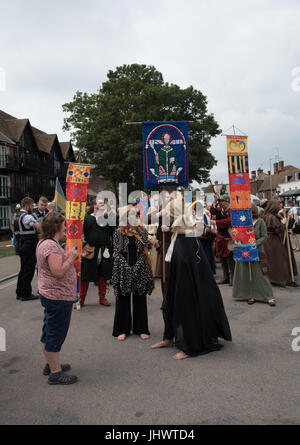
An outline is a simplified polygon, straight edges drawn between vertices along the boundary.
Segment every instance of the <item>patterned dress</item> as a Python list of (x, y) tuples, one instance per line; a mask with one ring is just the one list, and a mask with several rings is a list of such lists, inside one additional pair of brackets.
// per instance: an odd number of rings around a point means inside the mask
[[(153, 280), (151, 271), (148, 266), (144, 251), (144, 246), (135, 236), (134, 239), (137, 255), (135, 264), (130, 264), (129, 237), (125, 235), (121, 235), (120, 230), (116, 230), (113, 237), (113, 245), (114, 261), (112, 277), (112, 283), (116, 297), (119, 298), (121, 295), (130, 294), (136, 291), (140, 295), (151, 294), (154, 288)], [(144, 228), (140, 227), (138, 229), (138, 233), (144, 244), (147, 246), (148, 240), (148, 233)]]

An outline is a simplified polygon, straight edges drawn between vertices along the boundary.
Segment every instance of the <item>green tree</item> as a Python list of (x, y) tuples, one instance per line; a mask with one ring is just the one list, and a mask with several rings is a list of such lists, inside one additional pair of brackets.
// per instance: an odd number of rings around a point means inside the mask
[(69, 114), (64, 120), (64, 130), (71, 132), (72, 140), (78, 148), (83, 159), (97, 165), (99, 173), (106, 179), (112, 182), (116, 192), (119, 182), (127, 182), (129, 190), (138, 189), (143, 190), (143, 170), (142, 137), (141, 126), (126, 125), (126, 122), (187, 120), (195, 122), (190, 124), (189, 137), (189, 165), (190, 181), (195, 180), (199, 182), (207, 181), (209, 177), (209, 171), (216, 164), (216, 160), (209, 150), (211, 138), (217, 135), (221, 132), (213, 115), (207, 113), (207, 99), (202, 93), (191, 86), (183, 90), (177, 85), (165, 83), (162, 74), (152, 66), (134, 64), (117, 67), (115, 71), (110, 70), (107, 75), (108, 80), (104, 82), (98, 92), (94, 94), (89, 94), (77, 91), (72, 102), (63, 105), (63, 111)]

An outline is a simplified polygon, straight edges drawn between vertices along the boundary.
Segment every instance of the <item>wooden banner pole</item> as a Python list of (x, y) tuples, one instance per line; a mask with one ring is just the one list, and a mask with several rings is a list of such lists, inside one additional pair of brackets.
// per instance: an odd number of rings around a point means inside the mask
[(166, 254), (165, 249), (165, 232), (162, 232), (162, 244), (163, 242), (162, 248), (163, 264), (163, 282), (165, 285), (166, 279), (166, 265), (165, 258)]
[[(144, 123), (142, 122), (125, 122), (126, 125), (141, 125)], [(187, 121), (190, 123), (194, 123), (196, 121)], [(145, 121), (146, 124), (148, 121)], [(162, 123), (165, 121), (161, 121)], [(165, 122), (170, 122), (168, 121), (167, 121)]]
[(289, 263), (292, 280), (293, 283), (295, 280), (294, 274), (292, 261), (291, 252), (290, 240), (288, 230), (288, 224), (289, 220), (287, 215), (286, 229), (286, 233), (285, 231), (286, 237), (286, 238), (288, 253)]

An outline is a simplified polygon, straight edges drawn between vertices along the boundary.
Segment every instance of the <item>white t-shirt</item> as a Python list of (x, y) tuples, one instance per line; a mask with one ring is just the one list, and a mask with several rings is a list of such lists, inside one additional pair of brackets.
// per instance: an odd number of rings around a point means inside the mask
[(32, 214), (26, 214), (22, 219), (22, 223), (23, 223), (25, 228), (28, 229), (32, 228), (32, 227), (37, 221)]
[(298, 212), (296, 207), (295, 206), (291, 208), (291, 213), (296, 223), (298, 222)]

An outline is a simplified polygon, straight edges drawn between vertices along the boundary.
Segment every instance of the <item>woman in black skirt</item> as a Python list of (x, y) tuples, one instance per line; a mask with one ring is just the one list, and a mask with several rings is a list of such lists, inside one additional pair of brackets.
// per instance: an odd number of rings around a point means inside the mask
[[(187, 225), (184, 217), (180, 216), (175, 219), (173, 226), (173, 236), (176, 237), (171, 259), (167, 293), (164, 299), (162, 307), (164, 314), (165, 327), (163, 341), (152, 346), (153, 349), (172, 346), (175, 338), (175, 345), (180, 351), (172, 357), (178, 360), (204, 354), (218, 350), (223, 346), (217, 342), (219, 337), (228, 341), (232, 340), (231, 333), (220, 292), (214, 278), (209, 264), (200, 242), (199, 235), (191, 225)], [(177, 202), (175, 206), (179, 207), (183, 204)], [(168, 210), (172, 213), (172, 207)]]
[[(112, 335), (123, 341), (133, 330), (133, 334), (139, 335), (141, 339), (145, 340), (149, 338), (150, 333), (148, 327), (147, 304), (147, 294), (150, 295), (154, 288), (151, 266), (147, 250), (148, 244), (148, 232), (142, 227), (134, 227), (129, 225), (121, 227), (115, 231), (113, 239), (114, 259), (112, 282), (116, 298), (116, 305), (113, 331)], [(131, 317), (131, 297), (132, 295), (133, 312)]]

